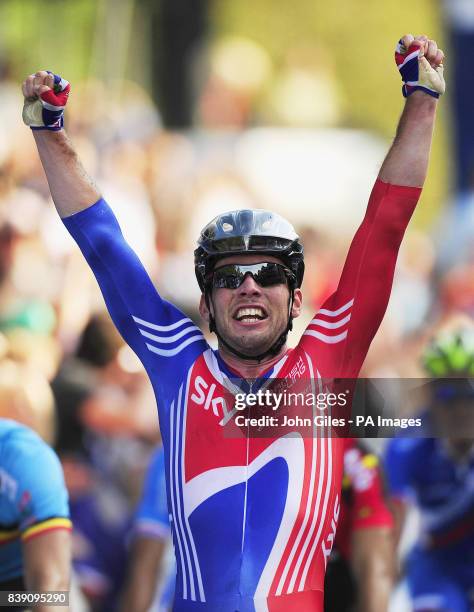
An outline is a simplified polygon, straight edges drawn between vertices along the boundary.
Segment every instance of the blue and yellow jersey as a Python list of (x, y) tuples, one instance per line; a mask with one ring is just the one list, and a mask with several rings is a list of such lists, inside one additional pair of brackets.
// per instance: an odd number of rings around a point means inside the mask
[(22, 542), (55, 529), (72, 529), (69, 518), (68, 497), (60, 463), (54, 451), (33, 431), (13, 421), (0, 418), (0, 583), (22, 575)]

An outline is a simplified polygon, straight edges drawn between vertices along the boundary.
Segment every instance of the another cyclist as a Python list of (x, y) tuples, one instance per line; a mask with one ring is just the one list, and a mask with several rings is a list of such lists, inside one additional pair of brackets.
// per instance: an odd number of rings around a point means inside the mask
[[(10, 419), (0, 418), (0, 591), (69, 591), (71, 557), (70, 524), (67, 494), (59, 461), (53, 450), (32, 430)], [(47, 612), (59, 608), (45, 604), (34, 608), (40, 612)], [(20, 610), (13, 605), (5, 610)]]
[(400, 534), (408, 508), (413, 504), (420, 513), (421, 532), (406, 562), (406, 573), (414, 610), (426, 612), (468, 612), (473, 609), (474, 573), (474, 328), (467, 327), (440, 333), (427, 348), (424, 354), (424, 362), (427, 373), (432, 377), (430, 407), (423, 415), (424, 430), (409, 437), (391, 439), (387, 449), (386, 470), (395, 512), (397, 530)]
[(334, 546), (327, 569), (325, 581), (325, 611), (330, 612), (386, 612), (393, 586), (394, 566), (393, 518), (386, 504), (385, 494), (378, 457), (369, 451), (361, 441), (348, 439), (344, 455), (344, 472), (339, 523)]
[(146, 612), (151, 609), (155, 612), (166, 612), (171, 609), (174, 596), (174, 587), (176, 568), (174, 563), (170, 561), (168, 553), (170, 534), (165, 478), (166, 480), (165, 457), (161, 444), (153, 456), (147, 471), (141, 498), (134, 521), (133, 536), (126, 586), (122, 601), (122, 612), (127, 612), (132, 609), (136, 612)]

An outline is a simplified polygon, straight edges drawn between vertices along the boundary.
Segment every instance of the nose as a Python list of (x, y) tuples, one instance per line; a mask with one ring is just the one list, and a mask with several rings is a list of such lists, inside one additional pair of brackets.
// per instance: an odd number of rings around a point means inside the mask
[(245, 296), (252, 295), (261, 295), (262, 291), (260, 286), (256, 282), (251, 274), (247, 274), (244, 279), (244, 280), (238, 289), (239, 295)]

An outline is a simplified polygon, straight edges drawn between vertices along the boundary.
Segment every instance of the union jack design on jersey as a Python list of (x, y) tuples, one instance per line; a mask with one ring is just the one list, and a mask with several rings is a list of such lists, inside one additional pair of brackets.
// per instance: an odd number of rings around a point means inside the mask
[[(322, 430), (314, 436), (285, 435), (270, 437), (252, 437), (234, 424), (234, 398), (241, 389), (218, 353), (211, 350), (199, 329), (174, 306), (160, 297), (133, 251), (125, 242), (114, 215), (103, 200), (63, 221), (78, 243), (97, 278), (113, 320), (124, 337), (143, 362), (155, 390), (166, 460), (168, 504), (177, 562), (175, 610), (238, 611), (322, 611), (325, 566), (332, 547), (339, 513), (343, 443)], [(363, 223), (352, 242), (337, 291), (326, 301), (310, 323), (296, 348), (283, 355), (279, 362), (252, 384), (251, 390), (268, 388), (279, 381), (307, 380), (315, 392), (321, 391), (323, 378), (355, 378), (383, 316), (389, 297), (398, 249), (421, 190), (376, 182)]]

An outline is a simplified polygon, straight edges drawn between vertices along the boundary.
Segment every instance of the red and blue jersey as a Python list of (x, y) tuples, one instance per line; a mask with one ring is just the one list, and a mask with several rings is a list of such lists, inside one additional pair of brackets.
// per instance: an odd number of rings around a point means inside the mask
[[(64, 219), (64, 223), (81, 248), (98, 281), (110, 314), (122, 335), (141, 359), (156, 393), (165, 457), (168, 506), (177, 562), (175, 610), (241, 611), (322, 610), (325, 566), (331, 549), (339, 512), (343, 440), (329, 436), (278, 435), (261, 437), (228, 433), (233, 428), (234, 396), (240, 389), (218, 354), (211, 350), (198, 327), (177, 308), (160, 297), (134, 252), (126, 243), (111, 209), (102, 199), (89, 208)], [(329, 297), (312, 319), (295, 349), (288, 352), (257, 382), (260, 390), (279, 381), (309, 380), (316, 391), (324, 379), (356, 378), (388, 303), (398, 250), (406, 227), (420, 194), (420, 189), (390, 185), (377, 180), (371, 195), (365, 218), (353, 239), (337, 290)]]

